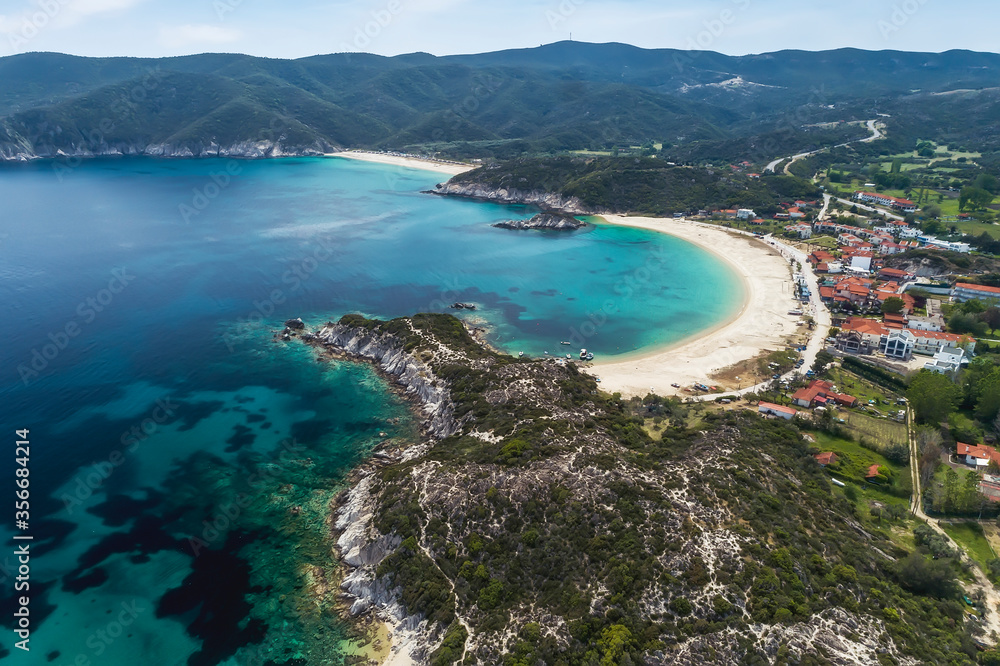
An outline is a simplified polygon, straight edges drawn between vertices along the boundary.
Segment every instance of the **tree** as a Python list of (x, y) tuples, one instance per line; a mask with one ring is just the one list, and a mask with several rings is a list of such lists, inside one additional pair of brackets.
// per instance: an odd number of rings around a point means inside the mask
[(897, 564), (897, 576), (900, 583), (903, 587), (921, 594), (928, 594), (944, 599), (956, 597), (960, 589), (957, 584), (954, 571), (949, 560), (945, 559), (930, 560), (916, 551)]
[(941, 207), (936, 204), (931, 204), (923, 207), (923, 213), (926, 217), (934, 219), (940, 218), (942, 211)]
[(912, 380), (906, 395), (912, 407), (915, 411), (919, 422), (935, 425), (944, 421), (950, 413), (954, 411), (960, 398), (961, 390), (947, 376), (922, 369)]
[(996, 367), (976, 383), (975, 390), (977, 397), (975, 412), (976, 418), (985, 423), (990, 423), (1000, 415), (1000, 367)]
[(881, 309), (883, 314), (898, 314), (902, 313), (905, 307), (905, 303), (903, 299), (898, 297), (893, 296), (886, 299), (882, 304)]
[(995, 306), (991, 306), (981, 316), (983, 322), (984, 322), (993, 330), (1000, 329), (1000, 307)]
[(966, 187), (961, 190), (959, 202), (959, 211), (971, 210), (974, 211), (984, 210), (993, 200), (993, 194), (987, 190), (976, 187)]

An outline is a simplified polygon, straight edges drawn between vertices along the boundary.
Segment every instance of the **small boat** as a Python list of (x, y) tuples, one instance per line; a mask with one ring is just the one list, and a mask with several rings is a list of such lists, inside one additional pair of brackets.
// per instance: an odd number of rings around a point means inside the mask
[(568, 360), (572, 360), (572, 358), (571, 354), (566, 354), (566, 359)]
[(563, 345), (567, 346), (571, 345), (571, 343), (567, 341), (561, 341), (560, 344)]
[(524, 356), (524, 352), (522, 351), (518, 353), (518, 357), (520, 358)]
[(594, 354), (588, 352), (584, 358), (588, 361), (592, 361), (594, 358)]
[(585, 360), (588, 353), (586, 349), (581, 349), (580, 354), (580, 358), (581, 360)]

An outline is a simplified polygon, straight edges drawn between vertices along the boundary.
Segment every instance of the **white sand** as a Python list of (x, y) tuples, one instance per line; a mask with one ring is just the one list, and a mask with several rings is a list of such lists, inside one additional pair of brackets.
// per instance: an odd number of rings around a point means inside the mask
[(795, 299), (791, 270), (787, 260), (765, 242), (726, 231), (718, 227), (683, 220), (607, 215), (603, 218), (610, 223), (667, 233), (699, 246), (731, 264), (744, 281), (748, 297), (746, 304), (737, 317), (722, 325), (671, 346), (637, 353), (622, 360), (595, 363), (592, 373), (601, 378), (601, 388), (609, 392), (621, 392), (624, 396), (645, 395), (651, 391), (659, 395), (690, 395), (670, 386), (673, 382), (685, 387), (697, 383), (712, 384), (709, 375), (768, 350), (784, 349), (785, 340), (796, 331), (800, 318), (786, 313), (801, 306)]
[(406, 157), (381, 153), (361, 151), (345, 151), (337, 153), (328, 154), (327, 157), (344, 158), (431, 171), (449, 175), (457, 175), (472, 170), (476, 166), (411, 157)]

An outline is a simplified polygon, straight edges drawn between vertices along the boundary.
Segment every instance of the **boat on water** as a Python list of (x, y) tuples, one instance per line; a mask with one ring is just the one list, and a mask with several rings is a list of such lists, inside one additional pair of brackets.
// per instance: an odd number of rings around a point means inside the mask
[(518, 357), (520, 358), (524, 356), (524, 352), (522, 351), (520, 352), (518, 352)]
[(572, 360), (572, 358), (571, 354), (566, 354), (566, 359), (568, 360)]
[(560, 344), (563, 345), (567, 346), (571, 345), (571, 343), (567, 341), (561, 341)]

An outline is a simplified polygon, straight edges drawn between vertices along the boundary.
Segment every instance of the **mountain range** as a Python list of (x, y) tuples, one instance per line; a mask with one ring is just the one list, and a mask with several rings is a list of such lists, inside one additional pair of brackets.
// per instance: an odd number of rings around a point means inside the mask
[[(51, 53), (32, 53), (0, 58), (0, 159), (14, 160), (65, 155), (155, 154), (173, 156), (306, 154), (358, 147), (506, 156), (656, 142), (693, 157), (690, 146), (742, 145), (747, 138), (781, 133), (781, 149), (808, 148), (858, 133), (857, 127), (842, 124), (888, 114), (910, 135), (926, 126), (991, 141), (1000, 55), (956, 50), (940, 54), (846, 49), (821, 52), (788, 51), (737, 57), (707, 51), (647, 50), (621, 44), (561, 42), (537, 48), (443, 57), (420, 53), (389, 57), (364, 54), (334, 54), (284, 61), (233, 54), (208, 54), (169, 58), (87, 58)], [(976, 109), (975, 117), (953, 122), (961, 109)]]

